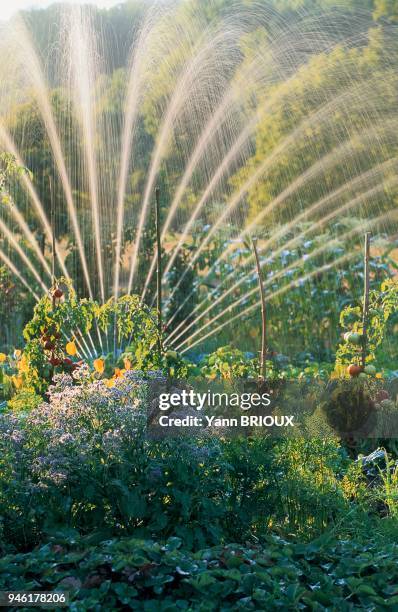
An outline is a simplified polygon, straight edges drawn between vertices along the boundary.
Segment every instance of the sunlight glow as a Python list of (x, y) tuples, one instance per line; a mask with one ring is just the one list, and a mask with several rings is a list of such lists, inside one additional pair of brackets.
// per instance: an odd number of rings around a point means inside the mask
[[(11, 3), (5, 2), (0, 3), (0, 22), (4, 22), (8, 20), (21, 10), (42, 9), (57, 3), (47, 0), (15, 0)], [(120, 4), (120, 0), (92, 0), (89, 2), (83, 4), (92, 4), (97, 6), (100, 8), (110, 8), (119, 4)], [(62, 4), (82, 4), (81, 0), (63, 0)]]

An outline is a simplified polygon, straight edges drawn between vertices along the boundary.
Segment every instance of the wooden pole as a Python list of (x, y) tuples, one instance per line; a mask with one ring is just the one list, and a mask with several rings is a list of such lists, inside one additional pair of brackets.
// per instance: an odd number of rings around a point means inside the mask
[(51, 224), (52, 244), (52, 282), (55, 287), (55, 280), (56, 264), (55, 257), (56, 259), (55, 236), (55, 217), (54, 202), (52, 180), (50, 175), (49, 178), (50, 203), (50, 220)]
[(155, 218), (156, 229), (157, 262), (157, 317), (158, 333), (159, 337), (158, 346), (159, 355), (161, 355), (162, 349), (162, 264), (161, 241), (160, 218), (160, 189), (157, 187), (155, 191), (156, 207), (156, 220)]
[(364, 368), (366, 364), (367, 348), (368, 341), (367, 334), (368, 321), (369, 307), (369, 291), (370, 287), (369, 276), (370, 242), (370, 232), (365, 233), (364, 252), (364, 288), (363, 309), (362, 318), (363, 328), (362, 351), (362, 365)]
[[(42, 253), (43, 257), (45, 257), (45, 256), (46, 236), (44, 230), (40, 235), (39, 241), (41, 253)], [(43, 282), (44, 282), (46, 274), (46, 270), (44, 265), (42, 265), (41, 270), (41, 277)]]
[(266, 342), (267, 344), (266, 329), (266, 309), (265, 294), (260, 263), (259, 258), (257, 247), (257, 239), (252, 237), (252, 245), (256, 263), (257, 272), (260, 296), (261, 298), (262, 331), (261, 351), (260, 356), (260, 380), (263, 381), (266, 379), (266, 353), (267, 349)]

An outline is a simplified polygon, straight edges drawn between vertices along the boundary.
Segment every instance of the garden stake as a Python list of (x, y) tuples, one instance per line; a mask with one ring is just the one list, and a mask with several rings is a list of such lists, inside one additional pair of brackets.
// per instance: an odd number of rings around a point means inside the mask
[(155, 221), (156, 227), (157, 260), (157, 303), (158, 333), (159, 337), (158, 342), (158, 348), (159, 356), (161, 356), (162, 350), (162, 279), (162, 271), (161, 248), (160, 214), (160, 190), (157, 186), (155, 190), (156, 208), (156, 217)]
[[(44, 230), (40, 235), (39, 241), (40, 249), (44, 258), (45, 255), (45, 248), (46, 238)], [(41, 277), (43, 281), (44, 281), (46, 273), (44, 265), (42, 265), (41, 270)]]
[(52, 245), (52, 280), (54, 286), (55, 284), (55, 218), (54, 203), (53, 196), (52, 181), (50, 175), (49, 177), (50, 202), (50, 213)]
[[(49, 176), (50, 205), (50, 216), (51, 228), (52, 250), (52, 286), (54, 291), (56, 284), (56, 280), (55, 273), (56, 269), (55, 254), (55, 216), (54, 203), (52, 183), (51, 176)], [(53, 293), (52, 298), (52, 303), (53, 309), (55, 309), (56, 303), (55, 297)]]
[(370, 242), (370, 232), (365, 233), (364, 256), (364, 288), (363, 311), (363, 315), (362, 319), (363, 327), (362, 350), (362, 365), (364, 368), (366, 364), (367, 346), (367, 329), (368, 321), (369, 299), (369, 264)]
[(252, 245), (255, 258), (261, 302), (262, 328), (262, 341), (261, 345), (260, 368), (260, 374), (259, 378), (261, 382), (264, 382), (266, 377), (266, 312), (265, 294), (260, 263), (257, 248), (257, 238), (252, 237)]

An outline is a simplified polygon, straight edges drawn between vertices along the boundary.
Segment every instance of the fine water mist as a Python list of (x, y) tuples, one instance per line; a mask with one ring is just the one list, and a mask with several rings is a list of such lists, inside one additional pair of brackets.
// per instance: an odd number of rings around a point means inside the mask
[[(233, 337), (234, 322), (259, 309), (253, 256), (247, 245), (252, 236), (258, 237), (268, 301), (281, 300), (293, 287), (314, 282), (323, 271), (345, 266), (359, 255), (362, 232), (371, 231), (388, 239), (397, 232), (396, 216), (398, 133), (396, 25), (382, 28), (365, 9), (351, 12), (339, 7), (292, 14), (261, 3), (236, 3), (214, 14), (179, 3), (155, 2), (132, 19), (123, 42), (105, 40), (104, 26), (92, 7), (59, 8), (50, 46), (36, 38), (28, 12), (2, 27), (0, 81), (0, 151), (11, 153), (18, 164), (30, 170), (17, 175), (0, 210), (0, 260), (37, 301), (51, 287), (53, 254), (57, 273), (71, 280), (79, 296), (104, 301), (133, 293), (152, 306), (156, 299), (155, 275), (157, 258), (154, 236), (154, 190), (160, 187), (164, 304), (166, 314), (165, 345), (184, 352), (222, 331)], [(271, 263), (289, 249), (298, 249), (296, 260), (267, 276)], [(104, 341), (98, 331), (98, 338), (82, 338), (81, 353), (93, 355), (100, 351)], [(357, 224), (333, 234), (337, 224), (353, 217)], [(329, 259), (310, 272), (304, 264), (325, 256)], [(319, 245), (315, 238), (325, 230), (333, 231), (331, 239)], [(300, 244), (313, 239), (313, 251), (300, 256)]]

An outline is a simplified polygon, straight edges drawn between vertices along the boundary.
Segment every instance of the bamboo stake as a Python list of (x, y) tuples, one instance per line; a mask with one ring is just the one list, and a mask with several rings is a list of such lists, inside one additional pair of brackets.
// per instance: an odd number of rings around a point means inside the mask
[(156, 227), (157, 261), (157, 319), (159, 340), (158, 341), (158, 347), (159, 355), (161, 355), (162, 349), (162, 266), (161, 241), (160, 218), (160, 189), (157, 187), (155, 191), (156, 207), (156, 217), (155, 221)]
[(266, 353), (267, 349), (266, 345), (267, 341), (266, 332), (266, 309), (265, 294), (262, 275), (258, 252), (257, 247), (257, 238), (253, 237), (251, 240), (256, 263), (256, 265), (261, 303), (262, 329), (262, 339), (261, 343), (260, 364), (260, 375), (259, 377), (262, 382), (266, 379)]
[(367, 334), (369, 307), (369, 290), (370, 286), (369, 279), (369, 270), (370, 248), (370, 232), (365, 233), (364, 254), (364, 291), (363, 306), (362, 321), (363, 325), (362, 354), (362, 366), (365, 367), (366, 363), (367, 349), (368, 339)]

